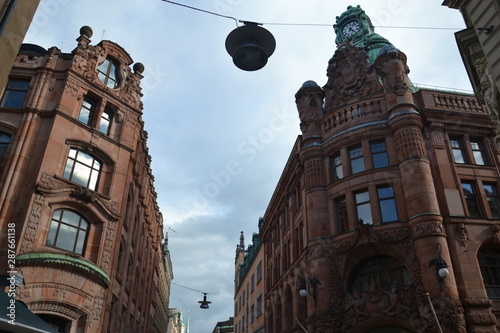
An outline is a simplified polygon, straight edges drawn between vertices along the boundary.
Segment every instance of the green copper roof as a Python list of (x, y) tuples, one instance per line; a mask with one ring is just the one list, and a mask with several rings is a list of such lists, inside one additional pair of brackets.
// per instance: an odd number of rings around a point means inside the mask
[(98, 267), (91, 263), (82, 259), (76, 258), (66, 255), (62, 254), (48, 253), (33, 253), (29, 254), (21, 254), (16, 257), (16, 264), (20, 266), (28, 264), (53, 263), (59, 264), (68, 265), (72, 266), (90, 273), (94, 275), (102, 281), (107, 286), (109, 287), (110, 279), (105, 272)]

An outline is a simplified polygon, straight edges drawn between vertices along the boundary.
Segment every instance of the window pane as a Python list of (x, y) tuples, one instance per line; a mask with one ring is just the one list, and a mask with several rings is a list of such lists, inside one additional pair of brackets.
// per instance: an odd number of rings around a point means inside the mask
[(480, 249), (477, 256), (481, 271), (482, 278), (486, 289), (487, 294), (489, 298), (500, 298), (500, 252), (495, 249), (485, 248), (487, 249)]
[(74, 248), (74, 244), (76, 235), (76, 229), (64, 224), (60, 224), (57, 240), (56, 246), (59, 248), (73, 252)]
[(0, 164), (1, 164), (5, 157), (7, 149), (9, 145), (11, 137), (10, 136), (6, 134), (0, 133)]
[(370, 144), (371, 153), (372, 153), (373, 166), (374, 168), (378, 168), (385, 167), (389, 165), (388, 160), (385, 142), (381, 141), (382, 142), (375, 142)]
[(487, 198), (491, 213), (493, 218), (497, 218), (500, 217), (500, 199), (498, 196), (496, 189), (493, 185), (484, 184), (483, 187)]
[(386, 222), (397, 221), (398, 219), (397, 213), (396, 210), (395, 200), (393, 199), (389, 199), (381, 201), (380, 202), (380, 207), (382, 218), (382, 222)]
[(338, 233), (341, 233), (346, 232), (349, 230), (348, 225), (347, 206), (345, 197), (343, 197), (336, 200), (335, 199), (335, 204), (337, 223)]
[(380, 210), (381, 214), (382, 222), (389, 222), (398, 220), (395, 198), (394, 197), (393, 188), (390, 186), (383, 187), (377, 188), (377, 194), (378, 192)]
[(332, 158), (333, 170), (333, 180), (335, 181), (340, 179), (343, 178), (342, 161), (340, 154), (337, 155), (336, 155)]
[(471, 147), (472, 149), (475, 162), (478, 165), (485, 165), (485, 161), (484, 154), (481, 143), (476, 141), (471, 141)]
[(355, 198), (357, 207), (357, 213), (358, 223), (360, 219), (362, 220), (364, 224), (373, 224), (370, 204), (369, 199), (369, 195), (368, 191), (364, 192), (360, 192), (355, 194)]
[(29, 80), (10, 80), (5, 92), (1, 105), (3, 107), (16, 108), (20, 108), (23, 106), (26, 95), (29, 88)]
[(48, 236), (46, 241), (46, 245), (53, 246), (68, 251), (74, 252), (79, 254), (83, 254), (88, 224), (80, 215), (72, 211), (62, 209), (64, 210), (56, 210), (53, 214)]
[(363, 151), (361, 147), (355, 147), (357, 148), (350, 149), (349, 152), (350, 157), (351, 161), (351, 165), (352, 173), (354, 174), (365, 170), (365, 166), (364, 162)]
[(72, 225), (76, 227), (79, 227), (80, 221), (80, 216), (77, 214), (71, 211), (64, 211), (64, 213), (62, 217), (62, 221), (68, 224)]
[(88, 186), (88, 181), (90, 177), (90, 171), (91, 169), (81, 164), (77, 163), (74, 168), (71, 180), (76, 183), (86, 187)]
[(451, 142), (452, 150), (454, 158), (455, 163), (465, 163), (465, 159), (461, 141), (457, 139), (452, 139), (450, 140)]
[(469, 212), (469, 216), (472, 217), (482, 217), (482, 216), (478, 201), (477, 196), (474, 185), (471, 183), (462, 183), (462, 187), (467, 205)]

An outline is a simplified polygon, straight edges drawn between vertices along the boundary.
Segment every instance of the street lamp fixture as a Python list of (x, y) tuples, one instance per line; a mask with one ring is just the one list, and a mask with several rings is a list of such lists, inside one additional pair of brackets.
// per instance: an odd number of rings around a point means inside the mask
[(209, 308), (209, 304), (211, 304), (211, 302), (209, 301), (207, 301), (207, 293), (204, 293), (204, 295), (203, 299), (204, 300), (197, 302), (201, 304), (200, 307), (202, 309), (207, 309)]
[(318, 284), (321, 285), (320, 281), (312, 275), (311, 271), (306, 267), (305, 267), (300, 270), (300, 275), (303, 279), (303, 281), (300, 286), (299, 291), (299, 295), (302, 297), (307, 297), (305, 296), (310, 295), (313, 297), (315, 306), (316, 306), (317, 286)]
[(244, 21), (244, 25), (235, 29), (227, 36), (225, 44), (226, 50), (233, 59), (233, 63), (242, 70), (251, 71), (259, 70), (265, 66), (269, 58), (274, 52), (276, 45), (274, 37), (269, 31), (259, 26), (260, 24), (252, 22)]
[(436, 276), (441, 286), (441, 289), (443, 292), (444, 288), (444, 279), (449, 276), (449, 271), (447, 268), (448, 266), (444, 259), (442, 258), (441, 253), (442, 251), (441, 246), (438, 242), (436, 245), (436, 257), (430, 261), (429, 266), (430, 267), (435, 265), (436, 267)]

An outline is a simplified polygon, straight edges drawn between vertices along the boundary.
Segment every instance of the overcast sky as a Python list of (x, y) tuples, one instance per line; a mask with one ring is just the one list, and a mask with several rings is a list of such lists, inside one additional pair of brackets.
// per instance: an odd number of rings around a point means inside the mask
[[(233, 316), (234, 265), (235, 251), (241, 231), (245, 232), (247, 246), (257, 228), (258, 220), (263, 215), (295, 141), (300, 132), (294, 95), (305, 80), (314, 80), (322, 87), (326, 82), (326, 67), (336, 48), (333, 27), (336, 17), (346, 10), (348, 5), (361, 5), (371, 19), (377, 32), (407, 54), (411, 80), (416, 84), (470, 90), (470, 84), (456, 46), (454, 33), (465, 26), (458, 11), (441, 6), (442, 0), (360, 0), (356, 1), (284, 0), (177, 0), (184, 4), (242, 20), (259, 22), (275, 36), (277, 47), (264, 69), (254, 72), (246, 72), (235, 67), (225, 49), (225, 38), (237, 25), (233, 20), (171, 4), (160, 0), (42, 0), (24, 42), (37, 44), (47, 48), (55, 46), (68, 53), (75, 49), (80, 27), (87, 24), (93, 29), (92, 46), (104, 39), (114, 41), (123, 47), (136, 62), (142, 62), (146, 67), (142, 81), (145, 127), (149, 134), (148, 141), (159, 204), (168, 236), (175, 283), (190, 289), (172, 285), (169, 307), (180, 308), (189, 319), (191, 333), (210, 332), (218, 322)], [(207, 292), (211, 304), (209, 310), (201, 310), (197, 302), (204, 296), (198, 291)], [(413, 29), (409, 27), (425, 27), (434, 29)], [(325, 24), (316, 27), (304, 24)]]

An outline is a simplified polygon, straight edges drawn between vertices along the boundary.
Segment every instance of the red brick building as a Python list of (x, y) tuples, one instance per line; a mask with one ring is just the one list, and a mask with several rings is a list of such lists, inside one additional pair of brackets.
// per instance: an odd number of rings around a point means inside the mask
[[(157, 285), (171, 276), (171, 266), (166, 274), (159, 272), (169, 261), (160, 266), (162, 259), (162, 217), (157, 204), (147, 145), (147, 134), (143, 127), (140, 83), (144, 67), (137, 62), (131, 70), (132, 57), (115, 42), (103, 41), (96, 45), (90, 45), (91, 29), (83, 26), (77, 39), (78, 44), (71, 53), (62, 53), (56, 46), (47, 50), (35, 45), (24, 45), (16, 59), (0, 104), (0, 238), (7, 239), (8, 225), (15, 225), (15, 266), (8, 268), (8, 247), (5, 241), (1, 243), (0, 260), (2, 271), (15, 271), (23, 276), (23, 282), (16, 292), (18, 299), (26, 303), (28, 308), (62, 332), (153, 332), (153, 321), (156, 327), (166, 327), (168, 300), (158, 304)], [(165, 314), (164, 322), (154, 314), (159, 311)]]
[(359, 7), (351, 7), (337, 18), (336, 28), (338, 48), (328, 63), (326, 84), (322, 87), (311, 81), (305, 82), (295, 96), (303, 133), (298, 137), (264, 216), (264, 223), (260, 231), (264, 254), (265, 304), (266, 332), (375, 332), (438, 332), (438, 324), (443, 332), (497, 332), (500, 312), (500, 170), (499, 149), (495, 139), (495, 127), (486, 110), (474, 96), (443, 91), (416, 89), (409, 80), (406, 55), (374, 32), (369, 18)]

